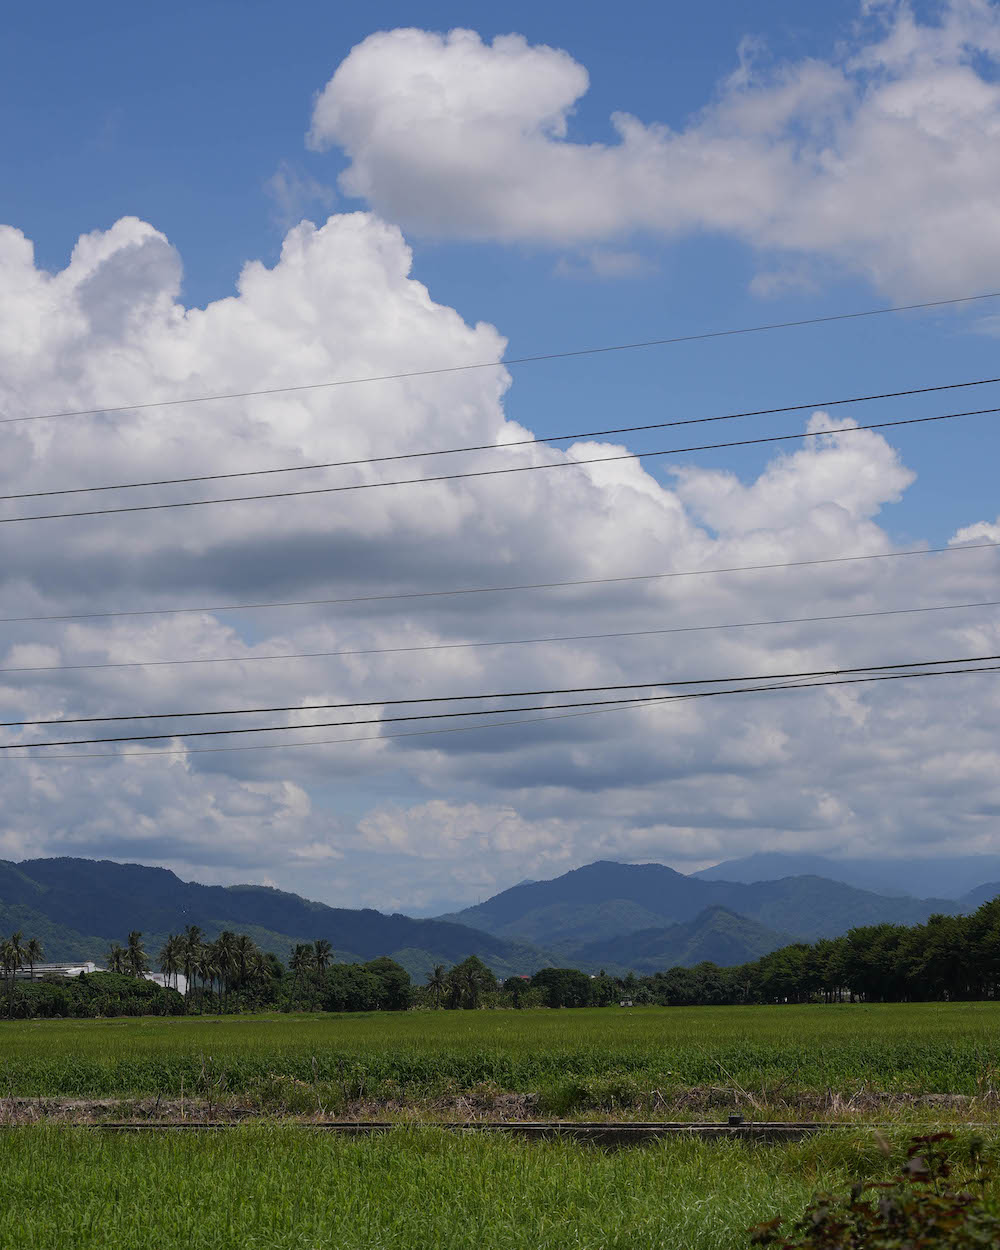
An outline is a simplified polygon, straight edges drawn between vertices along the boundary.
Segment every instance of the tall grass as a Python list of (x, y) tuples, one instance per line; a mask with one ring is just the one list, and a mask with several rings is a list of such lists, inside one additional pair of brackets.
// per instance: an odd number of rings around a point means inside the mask
[(596, 1080), (661, 1091), (714, 1084), (747, 1090), (860, 1090), (975, 1094), (993, 1082), (994, 1066), (1000, 1064), (1000, 1003), (863, 1006), (611, 1009), (509, 1012), (416, 1012), (400, 1014), (53, 1021), (0, 1023), (0, 1099), (9, 1096), (131, 1096), (193, 1092), (220, 1073), (229, 1092), (259, 1093), (282, 1081), (319, 1082), (352, 1098), (394, 1089), (402, 1096), (423, 1096), (484, 1085), (518, 1092), (542, 1092), (555, 1104), (570, 1084)]
[(309, 1130), (256, 1126), (218, 1134), (151, 1136), (103, 1135), (83, 1129), (38, 1128), (0, 1131), (0, 1245), (27, 1250), (77, 1250), (113, 1246), (117, 1250), (299, 1250), (377, 1250), (382, 1247), (496, 1250), (625, 1250), (727, 1250), (746, 1245), (745, 1228), (777, 1213), (799, 1215), (816, 1188), (843, 1189), (857, 1177), (876, 1177), (893, 1170), (872, 1140), (829, 1137), (782, 1149), (730, 1143), (668, 1142), (613, 1154), (567, 1143), (526, 1143), (493, 1138), (446, 1135), (434, 1130), (395, 1130), (381, 1139), (334, 1140)]

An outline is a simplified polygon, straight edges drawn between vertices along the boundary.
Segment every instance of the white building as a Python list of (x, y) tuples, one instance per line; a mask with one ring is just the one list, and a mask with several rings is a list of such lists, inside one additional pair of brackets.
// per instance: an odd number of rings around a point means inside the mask
[(104, 970), (92, 961), (74, 961), (72, 962), (53, 962), (37, 963), (32, 967), (26, 966), (16, 971), (15, 978), (25, 980), (40, 979), (46, 976), (76, 977), (84, 973), (91, 973)]

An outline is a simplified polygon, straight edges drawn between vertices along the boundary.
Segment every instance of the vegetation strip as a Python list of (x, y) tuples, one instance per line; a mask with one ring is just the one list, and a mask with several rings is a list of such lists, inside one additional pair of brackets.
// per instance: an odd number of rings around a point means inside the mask
[[(611, 1122), (592, 1123), (555, 1121), (549, 1122), (437, 1122), (421, 1122), (419, 1127), (452, 1132), (498, 1133), (537, 1139), (565, 1138), (604, 1144), (632, 1145), (668, 1137), (695, 1137), (706, 1139), (794, 1142), (818, 1133), (847, 1128), (858, 1129), (856, 1125), (832, 1122), (745, 1123), (737, 1125), (726, 1123), (637, 1123)], [(202, 1121), (140, 1122), (97, 1122), (86, 1126), (93, 1129), (116, 1132), (214, 1131), (241, 1128), (241, 1121)], [(354, 1137), (372, 1136), (398, 1129), (411, 1129), (416, 1126), (390, 1121), (356, 1122), (316, 1122), (301, 1122), (300, 1128)]]

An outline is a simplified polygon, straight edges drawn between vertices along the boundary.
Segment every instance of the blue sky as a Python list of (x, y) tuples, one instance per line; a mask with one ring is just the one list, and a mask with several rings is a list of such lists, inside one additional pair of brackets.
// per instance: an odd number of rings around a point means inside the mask
[[(999, 7), (985, 0), (741, 4), (710, 0), (698, 6), (504, 5), (412, 4), (212, 3), (22, 6), (8, 15), (0, 59), (0, 221), (34, 241), (34, 260), (0, 231), (0, 282), (7, 291), (0, 401), (9, 415), (469, 362), (515, 356), (749, 326), (1000, 290)], [(497, 751), (475, 736), (424, 748), (190, 757), (181, 765), (68, 766), (56, 799), (39, 772), (9, 770), (0, 856), (79, 852), (164, 863), (204, 880), (270, 880), (328, 899), (433, 909), (605, 855), (692, 866), (757, 849), (906, 853), (908, 846), (995, 850), (997, 794), (987, 711), (973, 696), (940, 694), (907, 708), (908, 734), (885, 777), (875, 767), (902, 714), (893, 700), (705, 715), (682, 731), (568, 729), (543, 746), (527, 731)], [(31, 600), (42, 611), (309, 597), (336, 587), (405, 588), (594, 575), (948, 543), (957, 533), (999, 540), (996, 415), (869, 436), (831, 436), (814, 455), (768, 446), (646, 461), (646, 476), (550, 486), (444, 491), (426, 508), (415, 499), (325, 512), (317, 505), (88, 527), (62, 540), (35, 530), (0, 550), (0, 616)], [(184, 473), (495, 439), (506, 418), (541, 436), (911, 388), (998, 374), (995, 301), (960, 309), (910, 313), (513, 368), (505, 393), (496, 374), (315, 396), (300, 410), (276, 400), (11, 430), (4, 492), (141, 476), (162, 463)], [(997, 566), (985, 558), (967, 578), (948, 563), (830, 583), (774, 583), (538, 603), (201, 618), (103, 627), (24, 627), (0, 638), (5, 663), (61, 663), (436, 642), (649, 626), (996, 597)], [(626, 681), (650, 671), (765, 671), (781, 662), (833, 664), (994, 646), (995, 625), (927, 626), (801, 631), (749, 641), (525, 652), (477, 667), (461, 658), (301, 667), (147, 673), (0, 683), (0, 702), (66, 716), (123, 707), (376, 696), (538, 682), (553, 669)], [(625, 438), (631, 451), (805, 429), (803, 413)], [(863, 422), (992, 406), (995, 387), (838, 411)], [(954, 747), (970, 798), (961, 812), (935, 769)], [(405, 276), (405, 247), (436, 308)], [(442, 38), (459, 27), (483, 40)]]
[[(773, 61), (829, 55), (857, 29), (856, 3), (746, 5), (710, 0), (704, 6), (644, 5), (627, 21), (604, 6), (507, 5), (501, 21), (466, 5), (372, 5), (358, 10), (330, 4), (184, 3), (164, 8), (110, 2), (95, 11), (66, 4), (54, 23), (50, 11), (27, 5), (10, 15), (0, 59), (0, 97), (5, 118), (3, 218), (34, 239), (39, 265), (60, 269), (81, 232), (106, 228), (121, 215), (135, 214), (165, 232), (184, 260), (184, 302), (197, 305), (231, 294), (241, 266), (253, 257), (273, 264), (289, 219), (267, 188), (278, 170), (328, 189), (330, 201), (304, 193), (296, 207), (313, 218), (359, 205), (334, 189), (343, 154), (310, 152), (303, 143), (313, 97), (353, 46), (377, 29), (473, 27), (486, 38), (512, 31), (567, 50), (590, 71), (590, 88), (572, 117), (570, 138), (589, 143), (610, 140), (609, 115), (617, 109), (678, 127), (713, 99), (720, 81), (735, 70), (742, 42), (753, 39)], [(540, 432), (636, 423), (996, 374), (994, 339), (968, 331), (976, 312), (917, 315), (520, 369), (508, 411)], [(470, 321), (489, 320), (509, 339), (511, 355), (657, 337), (874, 307), (892, 302), (853, 275), (830, 271), (814, 290), (763, 299), (749, 292), (756, 258), (737, 242), (708, 235), (667, 242), (639, 239), (645, 272), (619, 281), (559, 274), (559, 249), (415, 238), (415, 275)], [(992, 417), (898, 435), (922, 481), (887, 519), (895, 534), (941, 540), (962, 522), (970, 505), (989, 512), (994, 502)], [(747, 473), (760, 469), (767, 452), (717, 453), (717, 461)], [(946, 399), (906, 400), (904, 416), (950, 410)], [(1000, 285), (1000, 274), (984, 270), (981, 288)], [(762, 433), (797, 429), (778, 417)]]

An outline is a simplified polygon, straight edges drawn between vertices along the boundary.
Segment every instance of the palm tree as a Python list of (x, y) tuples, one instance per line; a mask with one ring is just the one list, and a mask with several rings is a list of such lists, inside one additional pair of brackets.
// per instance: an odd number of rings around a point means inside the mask
[(193, 986), (196, 973), (195, 968), (200, 954), (202, 933), (199, 927), (195, 925), (188, 925), (182, 938), (183, 946), (183, 970), (186, 980), (186, 987), (185, 996), (189, 997)]
[(239, 987), (244, 988), (249, 978), (253, 973), (258, 952), (254, 943), (250, 937), (243, 933), (236, 939), (235, 948), (235, 956)]
[(34, 976), (34, 967), (36, 963), (41, 962), (44, 957), (44, 950), (41, 942), (33, 936), (27, 943), (24, 949), (24, 957), (29, 966), (32, 980)]
[(314, 965), (315, 954), (313, 946), (307, 944), (297, 944), (292, 953), (289, 965), (294, 974), (293, 983), (293, 996), (297, 986), (300, 975), (309, 971)]
[(112, 943), (109, 949), (108, 960), (109, 971), (115, 973), (121, 974), (125, 972), (126, 962), (125, 964), (126, 950), (117, 943)]
[(171, 977), (174, 981), (174, 989), (177, 984), (177, 976), (181, 967), (182, 952), (181, 947), (182, 939), (176, 935), (169, 934), (165, 943), (158, 955), (157, 962), (160, 971), (163, 975), (165, 984), (169, 984)]
[(332, 947), (329, 941), (325, 940), (316, 940), (313, 947), (315, 967), (318, 972), (322, 973), (328, 965), (332, 956)]
[(129, 974), (140, 979), (149, 968), (149, 961), (142, 942), (142, 933), (138, 931), (131, 931), (128, 936), (125, 960), (126, 967)]
[(428, 989), (433, 993), (435, 1001), (435, 1009), (440, 1008), (440, 1004), (441, 996), (447, 985), (445, 974), (445, 967), (442, 963), (434, 967), (433, 972), (429, 975), (427, 983)]
[(201, 980), (203, 991), (207, 983), (210, 994), (215, 992), (215, 984), (217, 979), (221, 982), (221, 975), (218, 963), (218, 958), (213, 943), (200, 946), (199, 952), (194, 964), (195, 975)]
[(3, 974), (4, 981), (8, 989), (8, 1015), (12, 1015), (13, 993), (14, 959), (13, 947), (9, 939), (5, 939), (0, 944), (0, 968)]
[(23, 967), (25, 950), (22, 944), (23, 931), (16, 931), (4, 944), (3, 964), (5, 973), (9, 978), (8, 1011), (8, 1017), (12, 1018), (13, 1013), (14, 991), (17, 971)]
[(226, 1004), (226, 996), (233, 979), (237, 966), (237, 938), (234, 932), (228, 931), (223, 931), (212, 945), (213, 960), (219, 975), (220, 993), (223, 1009)]

